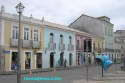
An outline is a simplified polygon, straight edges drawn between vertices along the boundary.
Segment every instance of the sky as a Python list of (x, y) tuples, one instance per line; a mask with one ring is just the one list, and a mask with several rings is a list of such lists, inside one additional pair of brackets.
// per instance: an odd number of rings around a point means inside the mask
[(17, 13), (15, 8), (20, 1), (25, 7), (23, 14), (25, 16), (26, 16), (30, 17), (31, 13), (34, 18), (36, 18), (42, 20), (43, 16), (46, 21), (47, 21), (60, 24), (67, 26), (75, 20), (81, 15), (83, 14), (94, 17), (104, 16), (108, 16), (111, 20), (111, 23), (114, 24), (114, 31), (119, 30), (125, 30), (125, 0), (0, 0), (0, 8), (3, 4), (5, 8), (5, 12), (16, 14)]

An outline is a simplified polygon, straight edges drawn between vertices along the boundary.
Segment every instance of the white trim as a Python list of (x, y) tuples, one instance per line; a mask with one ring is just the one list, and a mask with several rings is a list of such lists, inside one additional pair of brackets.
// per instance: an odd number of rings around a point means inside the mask
[[(37, 51), (36, 54), (39, 53), (41, 53), (42, 55), (41, 60), (42, 58), (42, 67), (43, 69), (43, 52), (41, 51)], [(37, 57), (36, 59), (37, 55), (35, 55), (35, 69), (38, 69), (36, 65), (37, 64), (36, 61)]]
[(33, 34), (32, 40), (34, 40), (34, 30), (38, 30), (38, 41), (42, 40), (40, 38), (40, 31), (41, 33), (40, 29), (35, 27), (34, 29), (33, 27), (32, 36)]
[(0, 37), (1, 35), (0, 39), (1, 37), (0, 41), (0, 45), (4, 45), (4, 27), (5, 29), (4, 24), (4, 20), (2, 18), (0, 21), (1, 22), (0, 25), (1, 29), (0, 27)]
[[(81, 39), (78, 35), (77, 40), (79, 40), (79, 48), (81, 48)], [(76, 40), (76, 45), (78, 45), (77, 41)]]
[(32, 69), (32, 51), (24, 51), (24, 63), (23, 67), (24, 65), (24, 70), (28, 70), (25, 68), (25, 61), (26, 55), (25, 54), (26, 52), (30, 52), (31, 54), (31, 60), (30, 65), (30, 69)]
[(31, 28), (26, 25), (24, 25), (23, 28), (23, 40), (24, 38), (24, 28), (28, 28), (29, 30), (29, 40), (31, 40)]
[(19, 24), (15, 23), (14, 22), (11, 26), (11, 39), (13, 35), (13, 26), (18, 26), (18, 31), (19, 29)]

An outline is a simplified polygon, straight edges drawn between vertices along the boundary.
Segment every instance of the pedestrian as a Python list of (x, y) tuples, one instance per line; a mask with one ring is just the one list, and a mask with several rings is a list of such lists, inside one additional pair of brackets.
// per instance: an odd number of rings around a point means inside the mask
[(67, 61), (65, 58), (64, 63), (64, 67), (66, 67)]
[(91, 58), (89, 56), (89, 64), (91, 64)]
[(61, 62), (59, 58), (58, 62), (59, 68), (61, 66)]

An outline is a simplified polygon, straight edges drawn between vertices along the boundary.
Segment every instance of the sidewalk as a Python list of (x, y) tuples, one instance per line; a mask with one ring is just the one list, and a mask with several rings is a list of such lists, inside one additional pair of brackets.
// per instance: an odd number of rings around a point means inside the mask
[(112, 73), (104, 74), (104, 77), (103, 78), (98, 76), (94, 78), (90, 78), (87, 82), (85, 79), (73, 81), (73, 83), (125, 83), (125, 71), (118, 71), (114, 73)]
[[(47, 72), (54, 71), (54, 68), (45, 68), (43, 69), (35, 69), (29, 70), (31, 69), (26, 70), (22, 70), (21, 73), (24, 74), (30, 73), (30, 71), (33, 73), (43, 72)], [(71, 69), (76, 68), (82, 68), (87, 66), (83, 65), (81, 66), (67, 66), (66, 68), (64, 67), (56, 67), (56, 71), (63, 70)], [(16, 74), (16, 71), (8, 71), (4, 72), (0, 72), (0, 75), (11, 75)], [(92, 66), (99, 66), (96, 64), (92, 65), (89, 65), (89, 67)]]

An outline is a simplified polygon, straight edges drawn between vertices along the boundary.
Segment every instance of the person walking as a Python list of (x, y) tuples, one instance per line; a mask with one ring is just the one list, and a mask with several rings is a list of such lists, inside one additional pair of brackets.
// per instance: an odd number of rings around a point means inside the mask
[(65, 58), (64, 63), (64, 67), (66, 67), (67, 61)]

